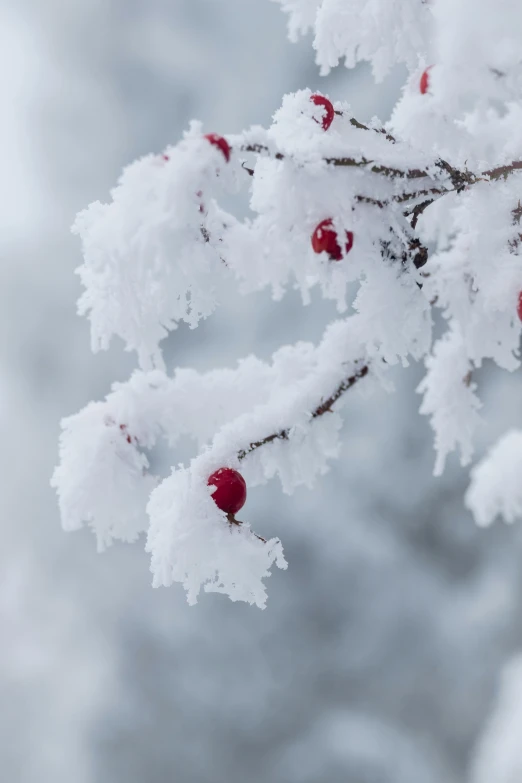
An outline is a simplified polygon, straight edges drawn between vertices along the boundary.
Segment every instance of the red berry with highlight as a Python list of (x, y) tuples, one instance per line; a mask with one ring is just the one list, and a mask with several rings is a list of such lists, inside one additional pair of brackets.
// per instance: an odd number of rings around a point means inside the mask
[(310, 99), (315, 105), (323, 108), (323, 116), (321, 122), (323, 130), (327, 131), (330, 127), (334, 119), (335, 114), (333, 105), (329, 99), (319, 94), (313, 94)]
[(520, 292), (518, 298), (517, 313), (520, 320), (522, 321), (522, 292)]
[(420, 87), (420, 92), (422, 95), (426, 94), (429, 90), (429, 71), (432, 66), (429, 66), (421, 75), (419, 87)]
[(354, 236), (351, 231), (345, 231), (346, 237), (344, 254), (339, 244), (337, 233), (333, 227), (333, 223), (332, 219), (325, 219), (316, 227), (312, 235), (312, 247), (315, 253), (327, 252), (331, 260), (339, 261), (352, 249)]
[(214, 133), (209, 133), (211, 134), (206, 134), (204, 138), (211, 144), (217, 147), (221, 151), (227, 162), (230, 160), (231, 148), (226, 139)]
[(224, 467), (217, 470), (208, 478), (207, 484), (215, 486), (212, 496), (218, 508), (228, 514), (235, 514), (242, 508), (245, 503), (247, 494), (247, 489), (245, 481), (240, 473), (233, 469)]

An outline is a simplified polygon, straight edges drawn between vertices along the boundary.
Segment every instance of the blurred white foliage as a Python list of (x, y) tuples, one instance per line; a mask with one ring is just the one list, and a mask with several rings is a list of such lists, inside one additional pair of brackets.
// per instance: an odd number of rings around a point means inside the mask
[(512, 659), (503, 670), (499, 690), (493, 710), (475, 750), (471, 768), (471, 783), (518, 783), (522, 778), (522, 746), (520, 740), (520, 728), (522, 721), (522, 656)]
[[(520, 320), (516, 310), (522, 283), (520, 256), (520, 190), (522, 143), (519, 132), (521, 76), (522, 10), (511, 2), (440, 0), (436, 3), (381, 0), (289, 0), (281, 4), (290, 15), (291, 37), (313, 27), (318, 61), (324, 73), (344, 57), (349, 68), (361, 59), (371, 60), (376, 78), (382, 78), (395, 63), (406, 63), (410, 73), (386, 133), (377, 119), (365, 126), (353, 120), (349, 104), (337, 101), (332, 126), (324, 131), (322, 109), (312, 102), (309, 89), (285, 96), (268, 129), (254, 127), (226, 138), (226, 150), (209, 141), (198, 123), (164, 153), (146, 156), (126, 168), (108, 204), (93, 203), (77, 217), (74, 229), (81, 237), (85, 261), (79, 270), (85, 289), (79, 308), (91, 318), (93, 349), (106, 348), (114, 335), (137, 353), (142, 371), (106, 399), (64, 422), (60, 465), (54, 476), (66, 529), (91, 523), (102, 547), (115, 538), (130, 540), (146, 529), (155, 585), (182, 581), (192, 602), (202, 586), (264, 606), (264, 579), (273, 563), (285, 566), (278, 540), (263, 545), (246, 526), (234, 531), (211, 500), (205, 479), (219, 466), (240, 467), (251, 486), (279, 474), (285, 490), (313, 482), (337, 453), (338, 413), (329, 412), (343, 392), (366, 374), (385, 384), (388, 366), (424, 358), (428, 373), (418, 389), (425, 395), (420, 411), (431, 416), (437, 452), (435, 472), (441, 473), (447, 453), (459, 446), (464, 465), (471, 460), (480, 404), (472, 372), (488, 358), (509, 372), (519, 367)], [(346, 312), (348, 283), (360, 283), (353, 305), (357, 313), (329, 327), (320, 346), (283, 347), (268, 366), (250, 357), (230, 372), (166, 375), (159, 342), (182, 320), (194, 327), (219, 305), (219, 290), (236, 285), (241, 294), (269, 287), (277, 300), (295, 286), (306, 303), (314, 286)], [(141, 448), (149, 448), (161, 433), (172, 443), (182, 432), (196, 437), (202, 450), (188, 467), (178, 467), (154, 489)], [(509, 482), (478, 488), (489, 468), (476, 470), (470, 504), (480, 521), (496, 513), (520, 511)], [(314, 252), (310, 240), (316, 226), (328, 218), (339, 240), (352, 231), (354, 247), (338, 261)], [(252, 217), (241, 221), (219, 204), (223, 193), (234, 193), (247, 188)], [(446, 334), (432, 347), (432, 309), (439, 309), (448, 325)], [(428, 63), (428, 88), (421, 90), (419, 80)], [(474, 32), (468, 36), (462, 60), (462, 30)], [(522, 456), (522, 444), (510, 446)]]
[(478, 523), (482, 525), (487, 525), (491, 523), (499, 516), (507, 522), (513, 522), (522, 515), (522, 430), (512, 430), (504, 435), (497, 443), (486, 457), (474, 467), (471, 473), (471, 483), (466, 496), (466, 503), (473, 513)]

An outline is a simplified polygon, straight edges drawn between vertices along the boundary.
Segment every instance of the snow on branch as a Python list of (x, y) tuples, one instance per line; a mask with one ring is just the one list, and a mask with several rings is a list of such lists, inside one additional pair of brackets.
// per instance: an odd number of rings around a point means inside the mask
[[(310, 415), (312, 420), (327, 413), (332, 413), (332, 407), (343, 394), (348, 390), (360, 379), (365, 377), (368, 373), (369, 369), (367, 365), (363, 365), (360, 369), (341, 382), (334, 392), (326, 400), (321, 402)], [(282, 440), (288, 440), (291, 432), (291, 428), (287, 427), (269, 435), (262, 439), (249, 444), (248, 448), (238, 452), (238, 458), (240, 461), (257, 449), (270, 443), (277, 439)]]
[[(72, 531), (87, 522), (96, 534), (100, 549), (117, 539), (131, 541), (146, 528), (155, 586), (182, 581), (192, 602), (203, 585), (206, 591), (226, 589), (232, 597), (264, 605), (265, 593), (261, 580), (273, 564), (285, 566), (281, 546), (276, 538), (266, 542), (245, 524), (229, 525), (236, 520), (217, 508), (206, 485), (207, 478), (222, 466), (242, 467), (250, 487), (263, 482), (278, 472), (286, 492), (303, 483), (310, 485), (317, 474), (326, 471), (328, 460), (338, 454), (339, 415), (333, 412), (343, 393), (368, 374), (368, 367), (357, 358), (358, 320), (353, 318), (330, 326), (318, 347), (303, 343), (277, 351), (268, 365), (252, 357), (241, 362), (235, 370), (215, 370), (201, 375), (191, 370), (178, 370), (172, 379), (159, 370), (135, 373), (126, 384), (116, 384), (104, 403), (91, 403), (80, 413), (64, 421), (61, 445), (61, 463), (52, 480), (58, 491), (64, 527)], [(202, 450), (188, 468), (173, 469), (171, 476), (161, 481), (149, 475), (145, 450), (152, 448), (161, 436), (172, 445), (184, 433), (193, 436)], [(282, 421), (290, 425), (273, 437), (261, 435), (279, 427)], [(251, 574), (237, 583), (237, 572)], [(246, 434), (260, 439), (255, 443), (245, 441)], [(119, 493), (124, 514), (117, 514)], [(276, 438), (285, 440), (284, 447), (275, 443)], [(263, 444), (259, 454), (252, 454)]]
[[(93, 350), (105, 349), (115, 336), (137, 354), (140, 369), (125, 384), (116, 384), (104, 402), (92, 404), (63, 422), (59, 465), (53, 477), (66, 530), (91, 525), (102, 548), (115, 540), (131, 541), (145, 532), (155, 586), (181, 582), (194, 602), (201, 589), (226, 592), (233, 598), (265, 606), (264, 579), (274, 566), (285, 567), (280, 539), (266, 540), (237, 517), (249, 488), (278, 476), (287, 492), (302, 484), (311, 485), (339, 452), (340, 411), (348, 390), (379, 383), (388, 387), (387, 370), (420, 359), (426, 364), (421, 412), (430, 416), (435, 435), (437, 475), (451, 450), (460, 449), (463, 465), (471, 461), (481, 405), (473, 372), (487, 359), (509, 372), (518, 370), (522, 307), (521, 219), (522, 153), (522, 67), (519, 61), (522, 10), (514, 3), (500, 17), (494, 0), (439, 0), (435, 3), (393, 0), (276, 0), (288, 14), (292, 38), (312, 29), (317, 59), (324, 73), (344, 58), (347, 67), (368, 59), (379, 79), (396, 63), (405, 63), (410, 74), (388, 125), (354, 118), (348, 103), (306, 90), (285, 96), (270, 125), (224, 136), (206, 132), (194, 121), (180, 142), (126, 167), (107, 204), (94, 203), (78, 215), (74, 227), (82, 242), (83, 262), (78, 271), (85, 289), (78, 308), (90, 318)], [(235, 287), (242, 296), (268, 287), (279, 301), (288, 289), (298, 288), (306, 305), (314, 287), (342, 313), (351, 305), (355, 313), (331, 324), (318, 345), (282, 346), (267, 364), (249, 356), (233, 369), (200, 374), (188, 369), (167, 376), (160, 343), (182, 321), (194, 328), (219, 306), (223, 288)], [(475, 469), (467, 500), (480, 522), (520, 515), (521, 505), (506, 455), (517, 465), (518, 434), (514, 431)], [(181, 435), (191, 435), (199, 450), (189, 465), (176, 467), (167, 478), (150, 476), (147, 452), (162, 437), (173, 447)], [(230, 193), (247, 198), (251, 216), (243, 220), (221, 205)], [(433, 345), (434, 312), (448, 326)]]
[(479, 421), (478, 411), (481, 404), (475, 393), (477, 386), (472, 381), (470, 364), (461, 333), (455, 330), (447, 333), (434, 345), (433, 353), (426, 359), (427, 373), (417, 390), (425, 395), (419, 412), (431, 416), (431, 421), (435, 434), (435, 446), (437, 453), (437, 458), (434, 471), (436, 476), (442, 474), (446, 457), (459, 445), (461, 452), (461, 465), (469, 464), (473, 451), (473, 440)]
[(471, 472), (471, 483), (466, 496), (466, 504), (472, 512), (478, 524), (483, 525), (489, 525), (498, 517), (502, 517), (506, 522), (511, 523), (522, 516), (522, 430), (512, 430), (504, 435), (485, 458), (474, 467)]

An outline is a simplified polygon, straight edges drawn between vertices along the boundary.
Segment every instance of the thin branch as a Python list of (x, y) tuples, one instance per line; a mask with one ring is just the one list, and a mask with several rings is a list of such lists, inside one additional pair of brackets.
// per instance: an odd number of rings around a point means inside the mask
[(355, 200), (360, 203), (367, 203), (378, 207), (381, 209), (389, 205), (389, 201), (382, 201), (369, 197), (360, 195), (356, 195)]
[(398, 203), (402, 203), (413, 200), (419, 198), (423, 196), (438, 195), (445, 195), (445, 194), (454, 191), (444, 188), (433, 188), (429, 189), (419, 190), (412, 193), (405, 193), (398, 196), (394, 196), (392, 199)]
[[(405, 171), (377, 164), (365, 158), (358, 160), (354, 158), (345, 157), (341, 158), (334, 157), (323, 159), (327, 164), (336, 167), (369, 167), (372, 172), (386, 176), (412, 179), (429, 177), (429, 174), (422, 170), (416, 169)], [(241, 151), (257, 154), (267, 154), (277, 160), (283, 160), (287, 157), (281, 152), (273, 153), (268, 146), (255, 143), (240, 146)], [(359, 124), (358, 127), (367, 128)], [(377, 130), (378, 133), (382, 132)]]
[(326, 163), (335, 167), (366, 167), (374, 173), (393, 178), (399, 178), (416, 179), (430, 177), (427, 172), (417, 169), (408, 170), (404, 171), (379, 164), (365, 158), (358, 160), (351, 158), (324, 158)]
[(416, 205), (410, 212), (406, 212), (405, 215), (411, 215), (413, 216), (410, 224), (413, 229), (415, 229), (419, 218), (427, 207), (431, 205), (434, 201), (434, 199), (428, 199)]
[(383, 128), (379, 129), (369, 127), (361, 123), (355, 118), (352, 117), (349, 122), (355, 127), (359, 129), (366, 130), (373, 130), (373, 131), (384, 135), (386, 139), (392, 143), (396, 143), (396, 139), (389, 133)]
[[(364, 365), (361, 369), (349, 377), (342, 381), (332, 395), (326, 400), (320, 403), (314, 410), (311, 415), (311, 420), (315, 419), (328, 412), (332, 412), (332, 407), (338, 399), (358, 381), (366, 376), (369, 371), (368, 365)], [(270, 435), (258, 441), (250, 443), (248, 448), (239, 451), (237, 456), (240, 461), (244, 459), (255, 450), (276, 440), (288, 440), (291, 430), (290, 426)]]
[(330, 397), (316, 408), (312, 414), (312, 419), (317, 418), (327, 412), (332, 412), (332, 407), (343, 394), (355, 385), (357, 381), (367, 376), (369, 369), (368, 365), (364, 365), (362, 368), (341, 383)]
[(501, 166), (482, 172), (483, 176), (487, 176), (491, 180), (496, 180), (502, 177), (508, 178), (507, 176), (517, 170), (522, 170), (522, 161), (513, 161), (512, 163)]
[[(490, 180), (496, 180), (502, 177), (506, 177), (517, 170), (522, 170), (522, 161), (513, 161), (509, 164), (502, 165), (483, 172), (478, 176), (467, 170), (461, 170), (456, 168), (443, 159), (435, 161), (435, 166), (448, 175), (455, 191), (460, 192), (470, 186), (482, 181), (485, 176)], [(379, 164), (365, 158), (359, 160), (349, 157), (333, 158), (325, 158), (325, 162), (336, 167), (368, 167), (374, 173), (394, 178), (418, 179), (423, 178), (432, 178), (428, 172), (420, 169), (402, 170)], [(241, 146), (240, 150), (257, 154), (263, 153), (268, 154), (278, 160), (285, 160), (285, 155), (279, 152), (273, 153), (268, 146), (255, 143)], [(362, 130), (372, 131), (384, 135), (391, 143), (396, 143), (396, 139), (384, 129), (375, 129), (363, 124), (355, 118), (351, 118), (350, 123), (355, 127)], [(441, 189), (440, 196), (449, 190)], [(248, 173), (251, 174), (252, 170), (247, 168)]]
[(264, 153), (268, 153), (272, 157), (278, 160), (284, 159), (285, 157), (282, 153), (278, 153), (272, 154), (270, 149), (267, 145), (257, 144), (249, 144), (240, 146), (241, 151), (249, 152), (257, 154)]

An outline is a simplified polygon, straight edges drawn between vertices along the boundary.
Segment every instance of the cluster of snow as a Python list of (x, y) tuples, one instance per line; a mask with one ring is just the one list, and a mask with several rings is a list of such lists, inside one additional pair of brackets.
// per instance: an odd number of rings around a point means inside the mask
[[(77, 217), (74, 229), (81, 237), (85, 260), (79, 271), (85, 289), (79, 308), (91, 318), (93, 349), (106, 348), (114, 335), (137, 352), (141, 370), (106, 399), (64, 422), (60, 465), (54, 476), (66, 529), (92, 524), (101, 547), (115, 538), (131, 540), (146, 529), (155, 585), (182, 581), (193, 601), (201, 586), (264, 606), (264, 578), (273, 564), (285, 565), (277, 539), (264, 544), (247, 527), (231, 528), (211, 499), (206, 478), (219, 466), (240, 467), (250, 486), (278, 474), (286, 491), (312, 482), (338, 452), (338, 391), (366, 374), (385, 384), (388, 366), (424, 358), (428, 371), (418, 390), (425, 395), (420, 410), (431, 417), (437, 453), (435, 472), (441, 473), (447, 453), (460, 447), (462, 464), (471, 462), (480, 402), (472, 372), (488, 359), (509, 372), (519, 367), (520, 320), (516, 308), (522, 288), (520, 174), (511, 161), (522, 158), (522, 143), (517, 132), (522, 75), (517, 55), (522, 41), (522, 11), (506, 1), (501, 22), (494, 0), (439, 0), (435, 3), (400, 0), (279, 0), (289, 15), (292, 36), (313, 28), (318, 61), (325, 72), (343, 57), (351, 68), (359, 58), (370, 60), (379, 79), (397, 62), (406, 62), (410, 76), (386, 130), (374, 119), (367, 127), (352, 119), (349, 103), (336, 102), (333, 125), (324, 131), (321, 107), (312, 102), (309, 89), (285, 96), (269, 128), (254, 127), (217, 144), (195, 122), (179, 144), (133, 163), (124, 172), (109, 204), (94, 203)], [(352, 305), (357, 313), (331, 325), (317, 349), (308, 344), (282, 348), (268, 365), (249, 357), (233, 370), (200, 375), (186, 370), (167, 377), (159, 343), (181, 320), (194, 327), (218, 306), (221, 286), (235, 286), (242, 294), (268, 287), (279, 300), (289, 288), (298, 288), (305, 304), (315, 286), (344, 313), (352, 283), (360, 284)], [(481, 522), (500, 512), (510, 519), (521, 508), (512, 480), (500, 480), (505, 444), (475, 474), (468, 502)], [(183, 433), (198, 440), (200, 455), (159, 483), (149, 475), (144, 452), (161, 434), (172, 444)], [(339, 262), (313, 250), (310, 239), (317, 225), (329, 218), (338, 238), (352, 231), (353, 247)], [(241, 190), (248, 191), (251, 217), (241, 220), (219, 205), (223, 195)], [(432, 345), (432, 312), (437, 308), (447, 322), (447, 332)], [(419, 88), (419, 76), (430, 62), (427, 91)], [(335, 412), (324, 416), (322, 406), (335, 395)], [(511, 436), (508, 449), (522, 455), (522, 445)], [(460, 47), (462, 30), (471, 30), (465, 48)]]
[(406, 63), (411, 69), (417, 65), (419, 54), (423, 55), (429, 47), (429, 8), (419, 0), (418, 4), (407, 0), (349, 0), (276, 0), (289, 15), (289, 30), (291, 39), (295, 41), (298, 35), (313, 31), (317, 62), (324, 75), (344, 58), (346, 67), (352, 68), (359, 60), (371, 61), (376, 79), (381, 80), (397, 62)]
[(493, 522), (498, 515), (508, 522), (513, 522), (518, 518), (522, 517), (522, 432), (518, 430), (512, 430), (502, 437), (487, 456), (473, 468), (471, 475), (471, 483), (466, 496), (466, 503), (473, 513), (478, 523), (482, 525), (487, 525)]

